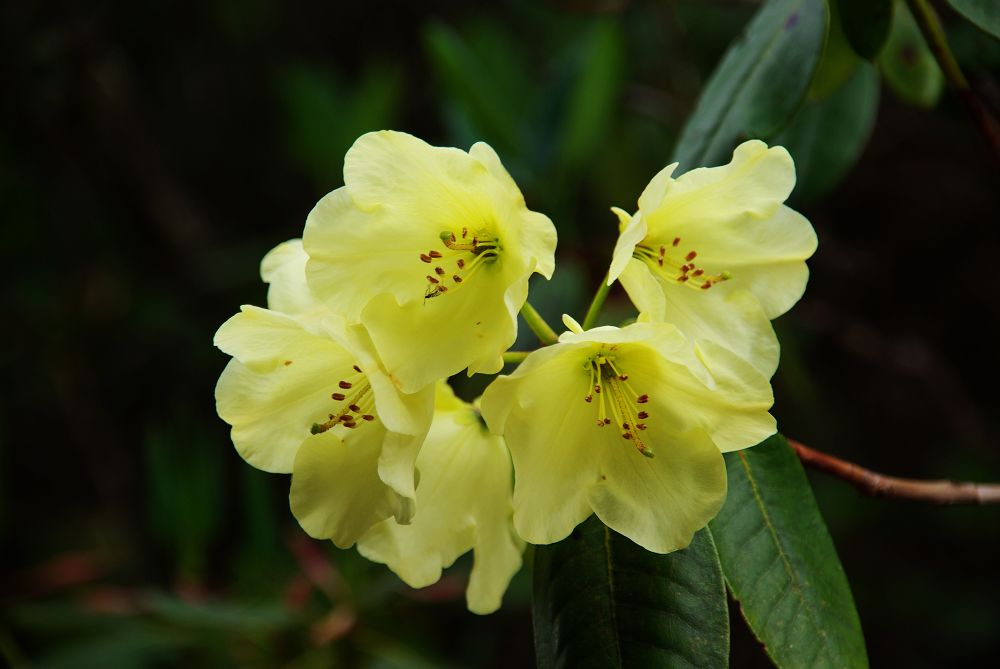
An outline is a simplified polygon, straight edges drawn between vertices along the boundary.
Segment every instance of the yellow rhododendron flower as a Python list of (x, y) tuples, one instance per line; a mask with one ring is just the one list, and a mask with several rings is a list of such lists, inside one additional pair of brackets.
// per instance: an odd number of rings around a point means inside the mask
[(593, 512), (608, 526), (652, 552), (664, 553), (686, 547), (694, 534), (718, 512), (726, 496), (726, 474), (722, 453), (754, 445), (775, 432), (775, 423), (768, 411), (774, 399), (768, 382), (753, 366), (711, 342), (704, 344), (719, 362), (708, 376), (690, 371), (697, 363), (684, 336), (673, 325), (662, 323), (635, 323), (624, 328), (602, 327), (583, 332), (571, 318), (563, 317), (572, 332), (563, 333), (557, 344), (532, 352), (513, 374), (496, 378), (481, 398), (483, 414), (492, 431), (505, 437), (512, 456), (515, 473), (514, 524), (519, 534), (530, 543), (547, 544), (561, 540)]
[(555, 229), (548, 217), (527, 209), (520, 192), (491, 147), (477, 142), (468, 153), (454, 148), (433, 147), (406, 133), (383, 131), (362, 135), (345, 155), (344, 186), (325, 196), (308, 216), (304, 237), (309, 285), (329, 308), (366, 327), (387, 370), (407, 393), (468, 368), (468, 372), (498, 373), (502, 366), (502, 355), (516, 339), (516, 316), (526, 299), (530, 274), (537, 272), (549, 279), (554, 269)]
[(415, 460), (433, 414), (433, 386), (409, 396), (400, 392), (383, 368), (363, 327), (347, 325), (311, 298), (304, 277), (305, 255), (296, 239), (277, 247), (262, 262), (262, 276), (271, 284), (268, 297), (270, 310), (247, 305), (220, 327), (214, 344), (233, 357), (216, 384), (217, 414), (232, 426), (231, 436), (238, 452), (251, 465), (269, 472), (292, 473), (290, 507), (305, 530), (316, 538), (330, 538), (340, 547), (350, 546), (371, 526), (391, 516), (404, 523), (412, 517), (415, 494)]
[(417, 512), (410, 525), (402, 525), (391, 519), (378, 524), (358, 540), (358, 551), (368, 559), (387, 564), (401, 579), (416, 589), (439, 581), (442, 570), (471, 548), (475, 554), (466, 596), (468, 608), (475, 613), (490, 613), (498, 609), (510, 580), (520, 567), (524, 543), (515, 533), (512, 524), (512, 474), (510, 457), (503, 439), (488, 432), (474, 406), (459, 400), (445, 382), (437, 384), (436, 412), (430, 430), (417, 458), (420, 479), (416, 499)]
[[(671, 176), (678, 164), (671, 164), (656, 175), (641, 195), (635, 216), (614, 208), (620, 220), (620, 231), (607, 282), (619, 279), (640, 312), (640, 320), (672, 322), (694, 342), (713, 341), (744, 358), (770, 378), (778, 364), (779, 348), (769, 321), (786, 312), (802, 295), (809, 275), (805, 262), (814, 252), (818, 241), (808, 220), (784, 204), (795, 183), (794, 163), (784, 147), (770, 147), (753, 139), (738, 146), (730, 163), (720, 167), (694, 169), (675, 179)], [(708, 358), (703, 346), (698, 348), (703, 358)]]

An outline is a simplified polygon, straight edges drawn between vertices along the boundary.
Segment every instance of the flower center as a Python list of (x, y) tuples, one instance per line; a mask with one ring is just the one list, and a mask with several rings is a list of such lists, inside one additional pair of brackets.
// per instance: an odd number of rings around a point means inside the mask
[(331, 398), (338, 405), (336, 411), (328, 415), (328, 420), (323, 423), (314, 423), (311, 428), (311, 434), (318, 434), (338, 426), (350, 429), (357, 428), (361, 423), (374, 421), (376, 416), (374, 396), (367, 378), (358, 364), (352, 366), (353, 373), (338, 382), (338, 391), (332, 393)]
[(433, 298), (460, 287), (472, 277), (478, 269), (487, 264), (491, 264), (498, 259), (502, 248), (499, 239), (483, 229), (475, 233), (464, 226), (459, 233), (448, 230), (441, 232), (439, 236), (444, 247), (443, 251), (433, 249), (419, 255), (422, 262), (432, 265), (434, 271), (426, 276), (427, 284), (424, 298)]
[(633, 253), (633, 257), (643, 260), (651, 266), (659, 268), (662, 275), (678, 284), (687, 285), (692, 288), (706, 290), (718, 283), (730, 279), (731, 275), (727, 270), (716, 274), (708, 274), (695, 261), (698, 252), (692, 249), (684, 253), (680, 246), (681, 241), (680, 237), (675, 237), (669, 248), (665, 245), (659, 245), (658, 249), (654, 249), (648, 246), (640, 245), (636, 246)]
[(649, 402), (649, 395), (636, 392), (628, 381), (628, 375), (615, 366), (615, 356), (606, 354), (603, 351), (588, 358), (584, 366), (589, 371), (590, 383), (584, 401), (592, 404), (597, 397), (598, 416), (596, 423), (598, 427), (604, 427), (615, 423), (621, 430), (622, 438), (633, 442), (640, 454), (650, 458), (654, 457), (654, 453), (642, 438), (640, 433), (648, 428), (643, 421), (649, 418), (648, 412), (640, 406)]

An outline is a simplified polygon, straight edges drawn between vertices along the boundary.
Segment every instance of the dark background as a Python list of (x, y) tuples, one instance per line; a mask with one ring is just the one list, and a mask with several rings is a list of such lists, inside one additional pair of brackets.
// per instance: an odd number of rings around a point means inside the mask
[[(466, 147), (480, 138), (494, 145), (533, 208), (551, 215), (560, 232), (556, 278), (532, 292), (532, 300), (554, 323), (562, 311), (580, 315), (609, 260), (616, 229), (609, 205), (631, 208), (648, 179), (663, 166), (709, 72), (756, 7), (751, 1), (569, 2), (280, 3), (275, 0), (213, 0), (201, 3), (1, 3), (0, 12), (0, 232), (5, 270), (0, 430), (0, 656), (11, 666), (77, 667), (210, 666), (531, 667), (530, 576), (522, 570), (497, 614), (483, 619), (463, 611), (465, 560), (437, 586), (415, 593), (382, 567), (304, 537), (287, 508), (288, 477), (258, 473), (238, 458), (214, 409), (213, 386), (227, 359), (211, 345), (214, 330), (243, 303), (265, 303), (257, 265), (267, 249), (300, 233), (310, 206), (340, 183), (343, 153), (360, 133), (381, 128), (405, 129), (433, 143)], [(947, 91), (933, 110), (907, 106), (884, 89), (873, 136), (858, 164), (832, 194), (817, 202), (794, 202), (815, 224), (820, 242), (807, 295), (777, 326), (784, 347), (774, 411), (785, 434), (889, 474), (931, 478), (1000, 480), (997, 374), (1000, 202), (997, 164), (958, 100)], [(810, 475), (853, 589), (874, 666), (983, 666), (1000, 652), (1000, 509), (946, 508), (862, 497), (841, 481)], [(975, 84), (995, 103), (998, 45), (944, 11), (955, 49)], [(738, 616), (733, 621), (733, 667), (770, 666)], [(611, 306), (626, 312), (623, 293), (614, 291)]]

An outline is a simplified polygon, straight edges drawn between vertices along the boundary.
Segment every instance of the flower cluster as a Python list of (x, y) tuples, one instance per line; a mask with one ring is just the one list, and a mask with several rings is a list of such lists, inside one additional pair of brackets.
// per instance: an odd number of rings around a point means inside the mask
[(217, 383), (216, 403), (240, 455), (258, 469), (291, 474), (290, 508), (306, 532), (386, 564), (412, 587), (430, 586), (461, 553), (475, 553), (466, 601), (472, 612), (493, 612), (520, 564), (524, 544), (559, 542), (593, 512), (610, 527), (656, 553), (680, 549), (716, 514), (726, 496), (723, 452), (754, 446), (775, 431), (769, 378), (777, 365), (778, 347), (770, 322), (800, 298), (816, 241), (810, 223), (783, 204), (795, 182), (788, 152), (753, 141), (741, 145), (727, 166), (693, 170), (673, 180), (674, 164), (660, 172), (646, 188), (633, 215), (616, 208), (620, 231), (607, 282), (620, 281), (639, 311), (638, 322), (624, 327), (583, 328), (568, 315), (559, 342), (530, 353), (512, 374), (495, 378), (480, 400), (470, 404), (456, 397), (445, 380), (458, 372), (497, 374), (516, 336), (517, 314), (525, 306), (531, 274), (552, 277), (556, 231), (549, 218), (530, 209), (492, 148), (480, 142), (468, 151), (435, 147), (404, 133), (381, 131), (360, 137), (345, 157), (344, 186), (324, 197), (308, 216), (303, 237), (277, 246), (261, 262), (269, 308), (245, 306), (219, 329), (214, 343), (232, 358)]

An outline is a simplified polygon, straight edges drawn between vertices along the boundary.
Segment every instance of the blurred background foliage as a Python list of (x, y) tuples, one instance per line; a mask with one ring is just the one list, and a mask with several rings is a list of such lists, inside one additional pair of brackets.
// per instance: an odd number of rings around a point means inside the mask
[[(436, 587), (412, 592), (381, 566), (305, 537), (287, 510), (287, 477), (259, 473), (239, 460), (213, 407), (213, 385), (227, 358), (210, 345), (214, 330), (243, 303), (265, 303), (257, 265), (265, 251), (300, 232), (311, 205), (341, 183), (342, 155), (359, 134), (394, 127), (443, 145), (493, 144), (534, 208), (550, 215), (559, 229), (558, 269), (552, 282), (533, 284), (532, 300), (554, 323), (563, 311), (580, 315), (605, 269), (617, 230), (608, 206), (632, 207), (645, 184), (666, 162), (712, 71), (760, 5), (749, 0), (570, 0), (544, 2), (300, 3), (254, 0), (39, 3), (0, 3), (0, 217), (6, 273), (0, 461), (0, 656), (11, 666), (68, 667), (225, 666), (496, 667), (533, 665), (527, 570), (516, 578), (499, 613), (482, 619), (465, 612), (462, 595), (468, 563), (461, 560)], [(1000, 206), (996, 165), (957, 97), (949, 93), (904, 4), (863, 24), (883, 33), (871, 35), (835, 15), (803, 108), (769, 134), (793, 151), (801, 178), (792, 202), (812, 219), (821, 240), (809, 289), (800, 305), (776, 324), (784, 346), (774, 413), (789, 436), (877, 469), (908, 476), (1000, 480), (996, 339)], [(816, 475), (812, 481), (852, 583), (874, 666), (982, 666), (1000, 653), (1000, 524), (996, 509), (930, 507), (861, 497), (843, 483)], [(956, 56), (988, 106), (1000, 108), (1000, 43), (939, 4)], [(734, 612), (733, 666), (763, 667), (769, 664)], [(630, 315), (623, 294), (613, 292), (608, 320)], [(797, 57), (796, 44), (783, 44), (777, 72)], [(458, 383), (471, 396), (483, 380)], [(725, 162), (729, 146), (704, 161)]]

